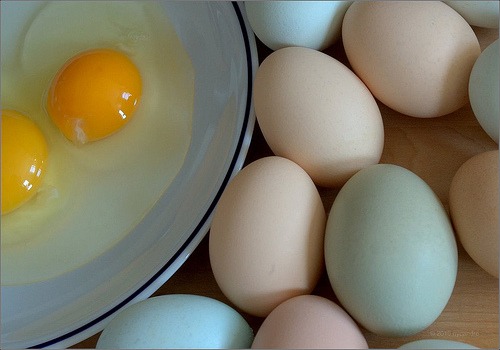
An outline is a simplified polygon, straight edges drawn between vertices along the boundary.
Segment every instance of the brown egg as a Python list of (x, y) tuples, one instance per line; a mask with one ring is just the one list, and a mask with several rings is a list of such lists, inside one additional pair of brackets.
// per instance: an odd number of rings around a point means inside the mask
[(498, 278), (499, 274), (499, 151), (495, 150), (476, 155), (464, 163), (459, 169), (452, 180), (449, 199), (451, 216), (457, 234), (464, 248), (474, 261), (490, 274)]
[(266, 141), (276, 155), (290, 159), (300, 165), (311, 177), (316, 184), (327, 187), (339, 187), (355, 173), (366, 166), (378, 163), (382, 152), (384, 141), (383, 123), (376, 101), (362, 81), (350, 70), (336, 59), (316, 50), (300, 47), (288, 47), (274, 52), (264, 60), (257, 71), (254, 86), (254, 98), (256, 115)]
[(209, 253), (212, 270), (219, 287), (229, 300), (240, 309), (252, 315), (263, 317), (283, 301), (295, 296), (310, 293), (318, 282), (324, 265), (323, 244), (326, 220), (326, 214), (319, 194), (313, 182), (306, 172), (295, 163), (282, 157), (273, 156), (259, 159), (243, 168), (229, 184), (223, 193), (217, 205), (211, 227), (209, 239)]
[(333, 302), (323, 297), (312, 295), (303, 295), (289, 299), (275, 308), (264, 321), (258, 331), (253, 341), (252, 348), (305, 349), (367, 349), (368, 346), (364, 337), (354, 320), (339, 306)]
[(407, 115), (417, 117), (435, 117), (450, 113), (465, 105), (468, 101), (468, 81), (472, 67), (480, 52), (478, 39), (469, 24), (454, 9), (439, 1), (364, 1), (353, 3), (346, 12), (342, 28), (342, 38), (346, 54), (354, 71), (364, 82), (376, 98), (394, 110)]

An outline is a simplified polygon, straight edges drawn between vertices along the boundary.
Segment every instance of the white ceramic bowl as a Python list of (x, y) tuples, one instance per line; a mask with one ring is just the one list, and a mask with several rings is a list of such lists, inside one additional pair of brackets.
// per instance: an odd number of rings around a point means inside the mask
[[(126, 306), (148, 297), (157, 289), (181, 266), (208, 231), (214, 207), (228, 182), (242, 167), (248, 148), (255, 121), (251, 99), (252, 83), (258, 63), (255, 41), (241, 4), (229, 2), (161, 2), (191, 58), (195, 71), (195, 94), (192, 142), (183, 167), (173, 183), (139, 225), (113, 248), (83, 267), (48, 281), (20, 286), (1, 286), (1, 348), (56, 347), (68, 347), (100, 331), (114, 314)], [(39, 6), (39, 2), (1, 2), (2, 22), (10, 24), (6, 30), (11, 39), (21, 31), (23, 25)]]

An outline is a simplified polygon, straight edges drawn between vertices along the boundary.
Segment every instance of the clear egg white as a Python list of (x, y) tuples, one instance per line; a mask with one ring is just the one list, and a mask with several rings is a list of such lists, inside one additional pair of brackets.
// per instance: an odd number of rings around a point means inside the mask
[[(46, 280), (77, 268), (107, 250), (127, 234), (141, 219), (166, 189), (181, 168), (191, 141), (191, 126), (194, 92), (194, 73), (190, 60), (167, 17), (157, 3), (140, 1), (130, 2), (105, 1), (57, 2), (44, 4), (23, 33), (15, 49), (2, 55), (2, 108), (16, 109), (32, 118), (46, 136), (49, 146), (49, 163), (41, 190), (33, 199), (12, 213), (2, 216), (1, 275), (2, 286)], [(141, 103), (133, 119), (122, 129), (108, 138), (81, 146), (74, 145), (63, 136), (45, 112), (46, 93), (51, 80), (65, 61), (80, 51), (101, 47), (115, 48), (128, 54), (138, 67), (143, 79), (143, 95)]]

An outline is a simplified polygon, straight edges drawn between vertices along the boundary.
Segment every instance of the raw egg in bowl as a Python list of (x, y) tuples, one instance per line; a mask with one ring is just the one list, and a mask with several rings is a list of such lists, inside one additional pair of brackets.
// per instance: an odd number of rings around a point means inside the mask
[[(255, 121), (251, 99), (252, 83), (258, 63), (255, 43), (242, 4), (226, 2), (113, 1), (1, 1), (1, 57), (2, 158), (1, 279), (1, 348), (68, 347), (100, 331), (119, 310), (152, 294), (180, 267), (208, 231), (214, 208), (227, 183), (241, 168), (248, 148)], [(11, 148), (4, 146), (4, 123), (9, 115), (22, 116), (23, 124), (35, 137), (30, 150), (33, 167), (23, 165), (18, 172), (36, 176), (27, 180), (32, 189), (27, 194), (4, 182), (4, 170), (13, 168), (4, 164), (4, 149), (19, 150), (19, 129), (14, 128)], [(13, 193), (14, 204), (4, 211), (4, 193)], [(23, 164), (18, 153), (12, 152), (17, 164)]]

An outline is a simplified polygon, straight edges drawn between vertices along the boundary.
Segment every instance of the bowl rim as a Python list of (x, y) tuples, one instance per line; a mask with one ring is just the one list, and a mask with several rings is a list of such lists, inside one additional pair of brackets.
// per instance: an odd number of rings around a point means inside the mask
[(228, 169), (212, 201), (201, 219), (177, 252), (169, 259), (146, 281), (130, 292), (122, 301), (78, 327), (54, 338), (30, 346), (27, 348), (61, 348), (73, 345), (101, 331), (110, 319), (124, 308), (134, 303), (148, 298), (170, 278), (182, 265), (208, 232), (215, 207), (225, 188), (229, 182), (243, 166), (247, 154), (255, 123), (255, 117), (252, 98), (253, 81), (258, 63), (258, 57), (254, 34), (246, 17), (243, 2), (231, 2), (241, 31), (245, 50), (247, 73), (247, 87), (243, 122), (235, 149)]

